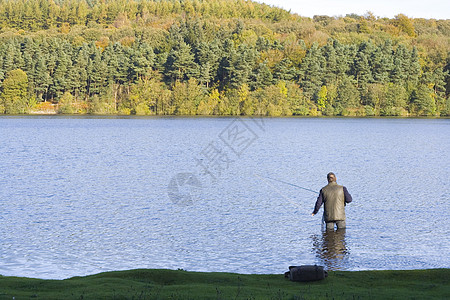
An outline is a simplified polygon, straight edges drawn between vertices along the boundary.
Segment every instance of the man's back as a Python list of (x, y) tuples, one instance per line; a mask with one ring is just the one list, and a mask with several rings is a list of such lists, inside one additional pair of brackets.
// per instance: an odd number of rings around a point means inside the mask
[(324, 205), (325, 215), (325, 221), (327, 222), (334, 221), (338, 221), (345, 220), (345, 202), (344, 191), (343, 186), (339, 185), (335, 182), (331, 182), (322, 189)]
[(322, 204), (324, 204), (324, 218), (326, 225), (327, 230), (330, 229), (334, 229), (334, 224), (337, 224), (338, 229), (346, 227), (345, 204), (352, 202), (352, 198), (345, 187), (337, 184), (336, 181), (336, 177), (334, 173), (330, 172), (327, 176), (328, 185), (321, 189), (315, 205), (314, 211), (312, 213), (313, 217), (319, 210)]

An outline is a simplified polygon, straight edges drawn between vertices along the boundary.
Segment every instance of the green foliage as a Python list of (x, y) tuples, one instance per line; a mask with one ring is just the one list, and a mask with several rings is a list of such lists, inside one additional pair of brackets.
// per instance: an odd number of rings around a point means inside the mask
[(405, 109), (407, 106), (408, 94), (406, 90), (403, 86), (394, 84), (390, 82), (385, 88), (384, 92), (380, 100), (380, 114), (383, 116), (400, 116), (404, 115)]
[(109, 99), (100, 99), (99, 95), (94, 95), (89, 99), (89, 103), (88, 112), (91, 114), (105, 115), (112, 114), (116, 112), (113, 101)]
[(436, 105), (435, 100), (433, 96), (433, 90), (427, 86), (422, 84), (423, 85), (419, 85), (417, 89), (413, 91), (411, 98), (411, 105), (412, 109), (411, 110), (420, 116), (431, 116), (435, 115), (436, 111)]
[(314, 94), (318, 92), (318, 91), (322, 85), (324, 58), (321, 54), (318, 44), (314, 43), (308, 51), (305, 58), (302, 62), (300, 69), (301, 75), (300, 82), (300, 86), (302, 87), (304, 92), (308, 97), (312, 98)]
[(317, 105), (320, 110), (322, 110), (326, 107), (327, 103), (327, 95), (328, 93), (326, 85), (322, 86), (317, 95)]
[(446, 98), (448, 99), (446, 100), (445, 105), (441, 112), (441, 115), (444, 116), (450, 116), (450, 98)]
[(27, 112), (29, 100), (28, 89), (28, 81), (27, 74), (23, 71), (19, 69), (15, 69), (6, 73), (5, 79), (2, 84), (0, 98), (0, 107), (4, 110), (3, 113), (12, 114), (23, 114)]
[(217, 89), (214, 89), (208, 97), (209, 98), (200, 101), (197, 111), (197, 114), (202, 115), (213, 115), (217, 114), (218, 110), (218, 105), (220, 101), (220, 94)]
[(411, 20), (406, 16), (402, 14), (400, 14), (395, 17), (395, 24), (401, 31), (405, 33), (409, 36), (411, 37), (415, 37), (415, 29), (413, 24)]
[(368, 84), (361, 92), (362, 103), (366, 108), (370, 107), (376, 111), (379, 111), (381, 106), (384, 101), (386, 97), (385, 85), (381, 84), (374, 83), (372, 84)]
[(172, 49), (169, 54), (166, 63), (166, 69), (165, 73), (171, 81), (183, 81), (187, 80), (191, 78), (195, 78), (198, 73), (198, 67), (194, 61), (194, 56), (191, 50), (191, 46), (183, 42), (181, 42)]
[(249, 96), (250, 92), (249, 87), (247, 84), (243, 84), (238, 88), (237, 93), (239, 98), (240, 108), (240, 113), (241, 111), (243, 115), (253, 115), (254, 113), (254, 109), (253, 98)]
[(65, 92), (59, 101), (58, 113), (65, 114), (74, 114), (78, 112), (74, 102), (74, 98), (70, 92)]
[[(393, 19), (377, 18), (371, 14), (340, 17), (316, 16), (312, 19), (292, 14), (282, 9), (250, 1), (234, 0), (188, 0), (184, 1), (128, 0), (88, 1), (6, 0), (0, 2), (0, 83), (6, 93), (0, 101), (0, 113), (27, 113), (28, 99), (56, 104), (60, 113), (85, 112), (107, 114), (256, 115), (442, 115), (447, 115), (450, 90), (449, 62), (450, 20), (412, 19), (400, 14)], [(6, 79), (10, 71), (21, 69), (27, 76), (26, 94), (14, 95), (8, 91), (11, 82)]]
[(365, 107), (364, 105), (365, 113), (364, 111), (365, 116), (374, 116), (376, 115), (376, 111), (375, 110), (372, 106), (366, 105)]
[(344, 77), (338, 85), (337, 92), (337, 97), (335, 100), (335, 115), (345, 115), (345, 111), (349, 109), (357, 108), (359, 105), (359, 93), (353, 81), (350, 77)]
[(197, 108), (201, 102), (205, 100), (205, 96), (204, 92), (202, 88), (194, 78), (185, 83), (177, 81), (173, 88), (172, 97), (172, 101), (175, 115), (193, 115), (197, 114)]
[(149, 79), (140, 79), (137, 83), (132, 85), (127, 99), (122, 102), (120, 110), (123, 112), (128, 111), (132, 114), (141, 115), (154, 115), (173, 114), (175, 108), (172, 106), (171, 92), (162, 84), (158, 75)]
[(282, 82), (277, 85), (268, 86), (264, 90), (263, 98), (269, 99), (266, 110), (267, 110), (267, 115), (276, 117), (279, 116), (287, 116), (292, 115), (292, 111), (288, 102), (288, 91), (286, 86), (284, 82)]

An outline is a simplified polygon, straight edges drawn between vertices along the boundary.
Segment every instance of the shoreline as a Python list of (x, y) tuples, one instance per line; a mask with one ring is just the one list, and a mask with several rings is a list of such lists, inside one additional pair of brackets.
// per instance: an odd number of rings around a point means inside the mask
[(184, 119), (182, 118), (190, 119), (210, 119), (233, 118), (239, 118), (278, 119), (388, 119), (416, 119), (423, 120), (428, 119), (433, 120), (446, 119), (450, 119), (450, 116), (323, 116), (325, 115), (317, 116), (302, 116), (298, 115), (286, 116), (271, 116), (249, 115), (135, 115), (113, 114), (69, 114), (47, 113), (41, 114), (0, 114), (0, 118), (28, 118), (32, 119), (45, 118), (68, 118), (105, 119), (159, 119), (157, 118), (165, 119)]
[(31, 298), (40, 299), (97, 299), (356, 299), (384, 299), (388, 298), (399, 299), (411, 298), (422, 299), (450, 299), (450, 269), (445, 267), (440, 269), (401, 270), (351, 271), (328, 271), (328, 277), (321, 281), (307, 282), (292, 282), (285, 278), (283, 274), (248, 274), (209, 272), (196, 272), (180, 270), (154, 269), (141, 269), (107, 272), (81, 277), (74, 277), (62, 280), (49, 280), (18, 277), (0, 276), (0, 299), (27, 299)]

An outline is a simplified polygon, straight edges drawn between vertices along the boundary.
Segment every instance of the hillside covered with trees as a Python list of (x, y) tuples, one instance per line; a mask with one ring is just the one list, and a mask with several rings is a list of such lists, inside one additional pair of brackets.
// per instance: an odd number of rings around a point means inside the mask
[(399, 14), (394, 19), (378, 18), (369, 12), (364, 15), (302, 17), (279, 8), (243, 0), (0, 0), (0, 113), (12, 114), (29, 113), (70, 113), (161, 115), (251, 115), (284, 116), (298, 115), (387, 116), (450, 116), (450, 20), (415, 19)]

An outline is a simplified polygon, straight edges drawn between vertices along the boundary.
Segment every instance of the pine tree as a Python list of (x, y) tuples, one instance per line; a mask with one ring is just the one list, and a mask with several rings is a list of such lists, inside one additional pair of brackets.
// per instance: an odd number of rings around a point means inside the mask
[(107, 46), (102, 54), (102, 60), (107, 64), (108, 72), (109, 76), (112, 78), (113, 82), (120, 85), (124, 85), (128, 83), (129, 71), (131, 69), (130, 62), (130, 52), (126, 50), (126, 48), (119, 43), (115, 43)]
[(256, 43), (256, 50), (260, 52), (269, 50), (269, 49), (271, 45), (270, 41), (264, 37), (260, 36), (258, 36)]
[(104, 93), (107, 86), (108, 71), (106, 63), (102, 60), (100, 51), (95, 47), (96, 46), (91, 44), (91, 54), (89, 58), (87, 69), (87, 77), (88, 81), (87, 90), (89, 96), (93, 96), (95, 94), (100, 95)]
[(6, 44), (4, 50), (4, 52), (2, 68), (5, 73), (14, 69), (20, 68), (24, 68), (24, 63), (20, 46), (17, 40), (13, 39), (10, 39)]
[(237, 56), (233, 41), (229, 38), (224, 40), (224, 42), (222, 46), (223, 51), (223, 55), (220, 59), (219, 64), (217, 76), (219, 81), (220, 82), (222, 87), (228, 85), (228, 81), (230, 77), (230, 73), (232, 70), (232, 63), (233, 59)]
[(191, 50), (191, 46), (183, 42), (173, 48), (170, 52), (166, 62), (166, 74), (172, 82), (177, 81), (185, 81), (193, 77), (198, 74), (198, 67), (194, 60), (194, 55)]
[(272, 85), (273, 83), (273, 77), (271, 72), (266, 63), (260, 63), (257, 68), (253, 71), (251, 76), (250, 79), (250, 86), (252, 90), (257, 90), (255, 89), (261, 88)]
[(32, 75), (34, 87), (34, 91), (36, 95), (36, 99), (39, 101), (44, 101), (48, 100), (48, 89), (52, 82), (52, 78), (51, 78), (46, 66), (46, 62), (44, 57), (42, 54), (36, 53), (36, 55), (34, 58), (35, 63), (34, 67), (32, 71)]
[(393, 67), (391, 73), (391, 81), (396, 84), (404, 84), (407, 79), (408, 74), (407, 69), (408, 71), (408, 65), (410, 62), (410, 58), (407, 52), (409, 52), (408, 51), (404, 45), (400, 44), (395, 51), (393, 57)]
[(132, 81), (136, 81), (140, 79), (143, 79), (148, 77), (152, 70), (152, 66), (154, 65), (155, 55), (152, 48), (148, 44), (144, 43), (138, 43), (137, 47), (133, 47), (131, 50), (130, 65), (130, 74)]
[(229, 59), (229, 64), (226, 68), (227, 73), (227, 77), (225, 78), (225, 82), (228, 82), (231, 88), (238, 88), (244, 84), (248, 84), (252, 73), (253, 67), (255, 63), (256, 58), (256, 54), (255, 49), (250, 47), (245, 44), (241, 44), (238, 48), (237, 51), (233, 51)]
[(318, 46), (315, 42), (308, 51), (305, 57), (300, 66), (300, 85), (303, 89), (304, 95), (312, 99), (313, 95), (317, 93), (322, 85), (323, 66), (325, 62)]
[(219, 47), (216, 41), (212, 42), (214, 43), (209, 44), (205, 42), (200, 42), (198, 46), (195, 50), (195, 60), (199, 67), (200, 68), (198, 76), (199, 81), (204, 84), (208, 87), (210, 83), (216, 80), (217, 74), (219, 68), (221, 52)]
[(448, 76), (449, 71), (443, 71), (443, 68), (436, 68), (430, 77), (432, 84), (434, 93), (434, 97), (437, 108), (439, 112), (441, 111), (445, 111), (446, 109), (446, 82), (445, 80)]
[(414, 47), (410, 53), (409, 57), (409, 61), (406, 67), (407, 67), (407, 76), (406, 80), (414, 85), (418, 84), (418, 79), (421, 74), (421, 68), (419, 60), (419, 56), (418, 51), (416, 47)]
[(336, 77), (338, 78), (342, 78), (346, 75), (349, 75), (350, 70), (351, 66), (353, 63), (354, 57), (356, 54), (356, 48), (351, 46), (342, 45), (339, 41), (335, 40), (333, 42), (333, 46), (335, 50), (336, 54)]
[(279, 80), (286, 81), (290, 81), (295, 80), (298, 75), (298, 71), (293, 65), (292, 61), (288, 58), (284, 58), (278, 63), (275, 66), (273, 74), (273, 78)]
[(129, 56), (130, 51), (119, 43), (115, 43), (107, 46), (102, 54), (102, 60), (106, 63), (108, 72), (108, 78), (107, 80), (110, 85), (112, 89), (113, 97), (116, 108), (116, 110), (119, 106), (121, 96), (125, 96), (124, 90), (128, 89), (130, 85), (131, 81), (130, 70), (131, 69), (130, 54)]
[(49, 90), (52, 95), (57, 98), (60, 98), (69, 87), (68, 79), (69, 81), (68, 75), (70, 70), (72, 66), (72, 62), (70, 56), (69, 58), (70, 53), (67, 53), (62, 47), (58, 49), (57, 54), (56, 67), (54, 73), (52, 74), (53, 82)]
[(329, 84), (335, 82), (336, 82), (339, 73), (338, 68), (338, 64), (337, 60), (338, 60), (337, 54), (334, 45), (334, 41), (330, 39), (327, 44), (323, 47), (321, 49), (322, 56), (323, 56), (325, 61), (324, 68), (323, 81), (325, 84)]
[(28, 75), (29, 80), (32, 81), (30, 74), (34, 66), (33, 58), (38, 50), (38, 47), (32, 39), (27, 37), (22, 43), (21, 45), (21, 49), (23, 60), (23, 69)]
[(371, 67), (370, 56), (373, 52), (374, 48), (373, 44), (369, 41), (370, 42), (364, 42), (360, 44), (359, 49), (355, 58), (353, 69), (353, 74), (356, 79), (358, 86), (362, 88), (365, 87), (368, 83), (372, 83), (373, 79)]
[(371, 56), (373, 75), (374, 82), (379, 83), (384, 83), (389, 82), (389, 77), (391, 72), (393, 68), (392, 51), (391, 40), (386, 40), (383, 46), (378, 46)]
[(68, 75), (70, 83), (68, 87), (72, 92), (75, 98), (74, 101), (87, 97), (88, 74), (87, 72), (89, 59), (89, 49), (87, 45), (88, 44), (84, 44), (74, 52), (73, 57), (73, 64), (69, 71)]
[(196, 18), (186, 18), (184, 22), (181, 24), (180, 29), (182, 35), (185, 43), (191, 45), (194, 49), (197, 48), (200, 43), (205, 40), (205, 37), (203, 27), (199, 20)]

